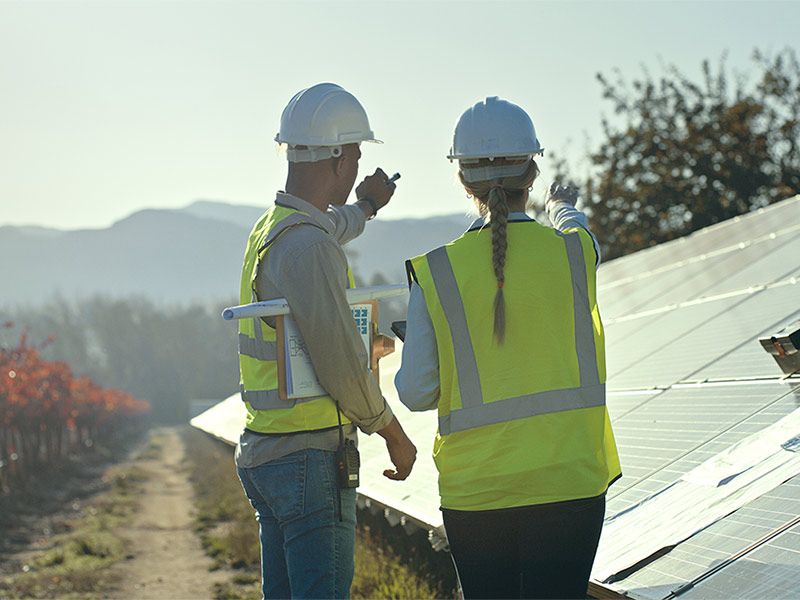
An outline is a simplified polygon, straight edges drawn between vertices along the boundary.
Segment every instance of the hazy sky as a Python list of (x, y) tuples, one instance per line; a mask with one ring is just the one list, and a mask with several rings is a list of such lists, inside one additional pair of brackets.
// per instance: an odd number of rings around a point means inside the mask
[[(455, 166), (446, 161), (455, 122), (464, 109), (491, 94), (518, 103), (530, 113), (543, 146), (575, 160), (584, 154), (586, 134), (594, 146), (600, 141), (600, 116), (610, 113), (594, 74), (619, 69), (630, 78), (640, 75), (642, 64), (658, 76), (661, 63), (672, 63), (695, 76), (704, 57), (717, 61), (726, 50), (730, 67), (747, 72), (754, 47), (773, 52), (797, 43), (800, 2), (689, 2), (379, 1), (359, 2), (249, 1), (10, 1), (0, 0), (0, 224), (36, 224), (64, 229), (104, 227), (142, 208), (179, 208), (199, 198), (267, 206), (285, 182), (285, 159), (277, 157), (273, 140), (284, 105), (296, 91), (325, 80), (338, 83), (359, 97), (383, 146), (363, 144), (362, 177), (378, 166), (403, 173), (394, 199), (381, 215), (391, 218), (463, 212), (469, 204), (454, 178)], [(552, 170), (546, 155), (540, 162), (543, 177), (533, 192), (540, 197)]]

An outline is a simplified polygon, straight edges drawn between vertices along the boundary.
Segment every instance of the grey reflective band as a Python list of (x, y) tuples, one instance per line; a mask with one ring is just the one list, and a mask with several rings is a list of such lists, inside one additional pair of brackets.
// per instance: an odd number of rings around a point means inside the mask
[(466, 408), (476, 408), (483, 406), (483, 400), (479, 373), (466, 319), (463, 303), (454, 273), (445, 247), (440, 247), (429, 253), (427, 258), (434, 285), (448, 323), (451, 335), (462, 406)]
[(249, 403), (254, 410), (263, 410), (284, 409), (291, 408), (298, 404), (315, 400), (325, 396), (318, 396), (284, 400), (280, 398), (278, 389), (268, 390), (245, 390), (243, 385), (240, 384), (240, 394), (243, 401)]
[(575, 331), (575, 345), (578, 359), (581, 387), (595, 385), (600, 383), (597, 362), (596, 348), (593, 327), (593, 321), (589, 299), (588, 290), (587, 273), (582, 244), (578, 233), (563, 234), (557, 232), (565, 241), (572, 282)]
[(444, 435), (458, 431), (545, 414), (605, 405), (605, 385), (600, 383), (585, 263), (582, 244), (578, 233), (564, 234), (555, 232), (564, 239), (572, 282), (576, 352), (579, 366), (580, 387), (545, 391), (484, 404), (478, 367), (467, 324), (463, 302), (445, 246), (440, 247), (426, 255), (434, 285), (451, 333), (456, 371), (461, 399), (462, 408), (454, 410), (439, 419), (439, 434)]
[(468, 409), (463, 408), (452, 411), (447, 415), (439, 417), (439, 435), (447, 435), (454, 432), (536, 416), (571, 410), (605, 406), (605, 383), (596, 385), (546, 391), (498, 401), (480, 407)]
[(247, 334), (239, 333), (238, 342), (238, 350), (239, 354), (245, 356), (263, 361), (273, 361), (277, 360), (277, 343), (274, 341), (266, 341), (250, 338)]

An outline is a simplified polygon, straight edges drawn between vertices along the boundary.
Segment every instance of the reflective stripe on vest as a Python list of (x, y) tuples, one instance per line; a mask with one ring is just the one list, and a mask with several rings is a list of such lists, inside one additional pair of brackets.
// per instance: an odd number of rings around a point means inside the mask
[(327, 396), (320, 396), (297, 398), (284, 400), (280, 398), (278, 389), (264, 390), (245, 390), (243, 384), (240, 384), (240, 393), (242, 400), (248, 403), (256, 410), (263, 410), (284, 409), (291, 408), (298, 404), (315, 400)]
[(451, 333), (454, 357), (462, 406), (439, 418), (439, 433), (443, 436), (456, 432), (483, 426), (557, 412), (601, 406), (605, 406), (605, 385), (600, 382), (586, 275), (586, 268), (581, 241), (577, 233), (557, 234), (564, 239), (572, 281), (576, 348), (580, 377), (580, 387), (545, 391), (484, 404), (480, 377), (459, 288), (445, 247), (438, 248), (426, 255), (432, 279)]
[(263, 337), (260, 317), (253, 318), (255, 338), (250, 337), (244, 333), (239, 333), (238, 340), (238, 350), (240, 354), (263, 361), (273, 361), (277, 360), (277, 341), (265, 341)]

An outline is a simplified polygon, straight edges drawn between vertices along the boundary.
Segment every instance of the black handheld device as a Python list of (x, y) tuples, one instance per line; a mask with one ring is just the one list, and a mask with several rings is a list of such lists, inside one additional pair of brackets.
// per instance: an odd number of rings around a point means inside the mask
[(358, 487), (359, 483), (359, 478), (360, 456), (353, 439), (347, 439), (338, 447), (336, 455), (337, 481), (340, 488), (345, 489)]
[[(335, 457), (337, 484), (340, 489), (356, 488), (359, 484), (359, 478), (360, 458), (354, 439), (345, 439), (343, 433), (341, 418), (341, 414), (338, 403), (336, 403), (338, 421), (339, 443)], [(341, 498), (339, 502), (340, 521), (342, 520), (341, 509)]]
[(405, 337), (406, 332), (406, 328), (407, 322), (404, 320), (400, 321), (396, 321), (392, 322), (391, 327), (392, 332), (403, 342)]

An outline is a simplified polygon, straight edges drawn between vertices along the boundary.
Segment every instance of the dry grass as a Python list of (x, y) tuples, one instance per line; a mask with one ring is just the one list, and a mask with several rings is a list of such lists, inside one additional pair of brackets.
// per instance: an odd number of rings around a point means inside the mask
[(138, 505), (138, 493), (145, 478), (144, 472), (137, 465), (121, 471), (112, 468), (104, 478), (107, 490), (83, 505), (72, 504), (80, 509), (58, 521), (58, 533), (38, 542), (40, 548), (20, 554), (8, 563), (7, 574), (0, 578), (0, 597), (12, 599), (25, 598), (41, 598), (90, 599), (107, 597), (106, 591), (114, 586), (107, 567), (127, 558), (124, 542), (111, 532), (128, 522), (132, 517)]
[[(188, 467), (197, 494), (196, 517), (204, 546), (220, 567), (232, 567), (240, 572), (226, 584), (217, 588), (217, 599), (260, 599), (260, 554), (257, 523), (239, 482), (233, 462), (232, 449), (196, 429), (186, 432)], [(392, 528), (381, 515), (373, 516), (367, 511), (359, 511), (356, 544), (356, 570), (351, 592), (353, 599), (366, 598), (457, 598), (455, 576), (448, 554), (434, 552), (425, 532), (419, 531), (409, 537), (401, 528)]]

